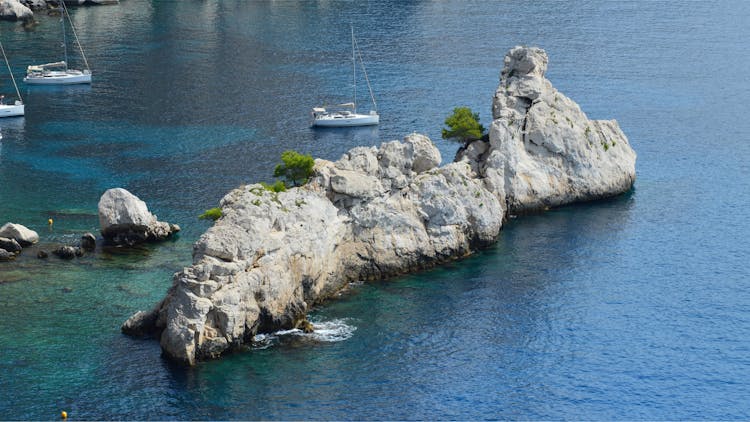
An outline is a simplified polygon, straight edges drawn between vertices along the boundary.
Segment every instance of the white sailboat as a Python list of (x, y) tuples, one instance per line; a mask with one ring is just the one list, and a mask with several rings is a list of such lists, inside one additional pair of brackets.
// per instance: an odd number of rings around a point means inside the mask
[(13, 82), (18, 98), (13, 104), (5, 104), (5, 99), (4, 95), (0, 95), (0, 117), (11, 117), (24, 116), (25, 108), (8, 60), (1, 42), (0, 43), (0, 51), (1, 51), (9, 73)]
[[(336, 105), (334, 110), (328, 110), (324, 107), (316, 107), (312, 109), (313, 122), (313, 126), (324, 127), (345, 127), (375, 125), (379, 124), (379, 116), (377, 112), (377, 107), (364, 64), (354, 36), (353, 25), (351, 30), (352, 44), (352, 59), (353, 65), (354, 97), (353, 102)], [(373, 108), (368, 114), (362, 114), (357, 112), (357, 85), (356, 81), (357, 55), (368, 86)]]
[[(65, 5), (65, 1), (60, 1), (61, 22), (63, 38), (64, 60), (57, 62), (38, 65), (31, 65), (27, 67), (27, 74), (24, 80), (27, 84), (50, 85), (81, 84), (90, 84), (92, 79), (91, 72), (85, 54), (76, 34), (75, 28)], [(66, 17), (68, 19), (76, 44), (80, 50), (86, 68), (82, 70), (68, 69), (68, 60), (65, 24)]]

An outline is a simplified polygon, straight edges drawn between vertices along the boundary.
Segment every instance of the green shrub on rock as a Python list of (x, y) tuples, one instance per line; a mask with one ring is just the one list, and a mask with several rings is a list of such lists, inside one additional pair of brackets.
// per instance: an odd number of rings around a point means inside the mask
[(221, 208), (215, 207), (205, 211), (204, 213), (199, 216), (199, 219), (210, 219), (214, 221), (215, 221), (222, 217), (223, 215)]
[(274, 171), (274, 177), (282, 177), (293, 186), (300, 186), (306, 184), (313, 172), (314, 160), (311, 155), (301, 154), (292, 150), (287, 150), (281, 154), (282, 163), (277, 165)]
[(287, 188), (285, 184), (282, 180), (278, 180), (272, 184), (270, 184), (263, 182), (260, 183), (267, 191), (276, 192), (276, 193), (281, 192), (283, 192), (287, 190)]
[(458, 141), (464, 142), (481, 139), (484, 135), (485, 129), (479, 122), (479, 117), (477, 113), (473, 113), (469, 107), (455, 107), (452, 114), (446, 118), (445, 123), (448, 128), (442, 128), (442, 138), (447, 139), (454, 139)]

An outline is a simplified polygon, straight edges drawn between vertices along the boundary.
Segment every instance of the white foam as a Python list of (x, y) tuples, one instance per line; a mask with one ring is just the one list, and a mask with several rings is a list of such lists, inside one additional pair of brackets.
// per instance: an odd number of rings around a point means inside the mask
[(342, 319), (335, 319), (335, 320), (319, 322), (312, 322), (314, 330), (312, 333), (302, 335), (310, 336), (317, 341), (326, 342), (335, 342), (347, 340), (352, 337), (357, 328), (355, 326), (348, 324), (346, 320)]
[(309, 340), (319, 342), (337, 342), (346, 340), (352, 337), (357, 327), (348, 323), (346, 319), (336, 319), (328, 321), (311, 321), (314, 331), (311, 333), (305, 333), (299, 329), (282, 330), (269, 334), (258, 334), (253, 338), (252, 349), (266, 349), (278, 343), (281, 337), (288, 336), (298, 337), (304, 340)]

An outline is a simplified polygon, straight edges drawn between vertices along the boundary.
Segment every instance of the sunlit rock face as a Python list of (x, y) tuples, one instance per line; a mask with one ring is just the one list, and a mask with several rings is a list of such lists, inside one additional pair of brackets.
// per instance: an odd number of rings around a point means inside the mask
[(15, 21), (20, 20), (27, 21), (33, 19), (33, 13), (31, 9), (20, 2), (16, 0), (0, 0), (0, 20), (6, 20)]
[(168, 294), (152, 311), (135, 313), (121, 328), (128, 334), (157, 336), (166, 357), (191, 365), (200, 360), (214, 358), (248, 343), (256, 334), (300, 326), (310, 330), (304, 318), (310, 306), (331, 297), (350, 281), (380, 279), (418, 270), (467, 255), (494, 242), (507, 214), (533, 211), (576, 201), (586, 201), (622, 193), (631, 187), (635, 178), (635, 154), (615, 121), (590, 121), (574, 102), (558, 92), (544, 76), (548, 57), (542, 49), (515, 47), (506, 55), (500, 86), (495, 95), (489, 141), (476, 141), (461, 147), (454, 162), (440, 167), (440, 153), (427, 136), (416, 134), (375, 147), (355, 147), (334, 162), (316, 159), (313, 178), (303, 186), (275, 194), (258, 184), (242, 186), (228, 193), (219, 203), (223, 215), (194, 244), (193, 265), (175, 274)]
[(636, 154), (615, 120), (590, 120), (576, 103), (555, 89), (544, 76), (547, 69), (548, 59), (546, 52), (538, 48), (515, 47), (506, 54), (500, 83), (493, 100), (493, 120), (490, 130), (489, 143), (478, 140), (458, 153), (457, 160), (468, 162), (485, 181), (489, 189), (495, 193), (509, 214), (517, 214), (575, 202), (594, 200), (619, 194), (629, 190), (634, 183)]

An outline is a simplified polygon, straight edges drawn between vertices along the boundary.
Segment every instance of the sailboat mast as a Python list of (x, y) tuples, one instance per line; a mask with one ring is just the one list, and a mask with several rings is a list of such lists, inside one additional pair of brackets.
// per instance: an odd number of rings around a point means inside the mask
[(65, 15), (66, 15), (71, 27), (71, 30), (74, 36), (74, 38), (79, 49), (85, 65), (87, 70), (91, 70), (81, 44), (77, 36), (77, 34), (71, 18), (64, 3), (64, 0), (61, 0), (61, 4), (65, 9)]
[(19, 99), (21, 102), (23, 101), (19, 90), (14, 77), (13, 73), (9, 64), (8, 60), (1, 42), (0, 43), (0, 49), (4, 58), (7, 67), (14, 85), (17, 94)]
[(65, 18), (65, 11), (64, 0), (60, 0), (60, 19), (63, 38), (64, 61), (66, 71), (68, 68), (67, 43), (66, 41), (65, 26), (64, 22)]
[(361, 52), (355, 40), (355, 43), (356, 51), (359, 56), (360, 65), (362, 66), (362, 71), (363, 71), (368, 88), (371, 98), (372, 103), (375, 110), (376, 112), (377, 110), (377, 106), (372, 89), (366, 70), (363, 59), (362, 58)]
[(355, 47), (355, 43), (353, 25), (351, 25), (352, 50), (353, 75), (354, 97), (354, 102), (353, 100), (354, 108), (354, 114), (357, 110), (357, 100), (356, 77), (356, 64)]

